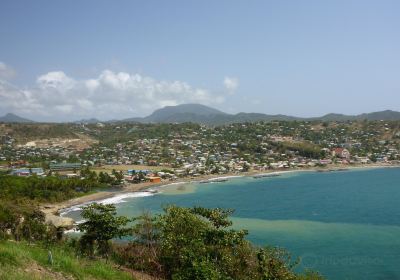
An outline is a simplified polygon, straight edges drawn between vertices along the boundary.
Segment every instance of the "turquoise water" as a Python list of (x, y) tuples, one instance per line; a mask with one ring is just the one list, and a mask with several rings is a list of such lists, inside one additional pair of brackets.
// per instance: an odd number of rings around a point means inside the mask
[(319, 271), (329, 279), (400, 279), (400, 213), (399, 209), (400, 199), (400, 168), (395, 168), (377, 169), (325, 173), (311, 172), (301, 172), (286, 174), (279, 177), (256, 179), (250, 177), (246, 178), (232, 179), (224, 183), (176, 185), (166, 187), (163, 193), (152, 196), (136, 198), (127, 198), (126, 202), (118, 204), (118, 210), (121, 215), (135, 216), (145, 211), (159, 212), (163, 205), (174, 204), (182, 206), (194, 206), (232, 208), (236, 210), (232, 218), (235, 227), (248, 229), (250, 233), (248, 238), (255, 243), (261, 245), (269, 244), (286, 248), (295, 256), (302, 259), (299, 269), (311, 268)]

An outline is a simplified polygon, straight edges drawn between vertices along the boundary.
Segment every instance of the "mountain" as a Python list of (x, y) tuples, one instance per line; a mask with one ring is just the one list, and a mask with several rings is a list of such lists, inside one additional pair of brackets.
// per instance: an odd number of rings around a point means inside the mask
[[(175, 106), (168, 106), (157, 110), (147, 117), (138, 117), (119, 120), (110, 120), (106, 123), (126, 122), (147, 123), (180, 123), (189, 122), (210, 125), (224, 125), (232, 123), (267, 121), (292, 121), (296, 120), (301, 121), (337, 121), (360, 120), (368, 120), (372, 121), (381, 120), (400, 120), (400, 112), (389, 110), (367, 113), (356, 115), (348, 115), (331, 113), (320, 117), (304, 118), (279, 114), (277, 115), (271, 115), (260, 113), (245, 113), (229, 114), (219, 110), (200, 104), (182, 104)], [(7, 123), (33, 123), (34, 121), (20, 117), (11, 113), (9, 113), (0, 118), (0, 122)], [(88, 124), (101, 122), (97, 119), (93, 118), (91, 119), (85, 119), (78, 121), (73, 123), (84, 123)]]
[(91, 118), (89, 119), (83, 119), (75, 121), (72, 123), (83, 124), (92, 124), (101, 122), (101, 121), (95, 118)]
[(162, 108), (155, 111), (150, 115), (146, 117), (142, 118), (132, 118), (121, 120), (124, 121), (134, 122), (149, 123), (181, 123), (185, 122), (204, 123), (212, 123), (219, 118), (230, 115), (223, 112), (213, 108), (204, 105), (198, 104), (182, 104), (175, 106), (167, 106)]
[(385, 120), (389, 121), (390, 120), (400, 120), (400, 112), (389, 110), (384, 110), (386, 111), (381, 111), (356, 115), (331, 114), (328, 114), (324, 116), (315, 118), (312, 118), (313, 120), (334, 121), (359, 120), (371, 120), (369, 121)]
[(178, 123), (189, 122), (213, 125), (222, 125), (232, 123), (264, 121), (292, 121), (296, 120), (303, 121), (311, 121), (315, 120), (324, 121), (370, 120), (400, 120), (400, 112), (389, 110), (357, 115), (348, 115), (331, 113), (320, 117), (306, 118), (297, 117), (285, 115), (271, 115), (259, 113), (246, 113), (242, 112), (237, 114), (229, 114), (207, 106), (198, 104), (183, 104), (181, 105), (164, 107), (155, 111), (149, 116), (142, 118), (131, 118), (122, 120), (122, 122), (155, 123)]
[(386, 110), (384, 111), (374, 112), (366, 114), (363, 114), (356, 116), (356, 119), (378, 120), (400, 120), (400, 112), (390, 110)]
[(342, 114), (330, 113), (331, 114), (327, 114), (321, 117), (310, 118), (310, 120), (314, 120), (331, 121), (341, 121), (352, 120), (356, 118), (355, 116), (346, 115)]
[(183, 114), (191, 114), (200, 116), (223, 115), (227, 114), (216, 109), (204, 105), (198, 104), (182, 104), (175, 106), (167, 106), (157, 110), (153, 112), (150, 116), (146, 117), (147, 120), (152, 120), (156, 121), (161, 120), (165, 118), (170, 118), (171, 116)]
[(24, 118), (23, 118), (12, 113), (7, 113), (7, 114), (1, 117), (0, 118), (0, 122), (7, 123), (33, 123), (34, 121)]

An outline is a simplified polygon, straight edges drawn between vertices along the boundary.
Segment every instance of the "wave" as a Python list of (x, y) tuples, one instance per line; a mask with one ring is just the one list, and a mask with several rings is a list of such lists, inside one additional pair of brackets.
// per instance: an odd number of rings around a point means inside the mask
[(226, 179), (237, 178), (241, 178), (246, 176), (244, 175), (231, 175), (227, 176), (224, 176), (207, 179), (212, 181), (213, 180)]
[(131, 198), (142, 197), (153, 196), (154, 194), (155, 193), (147, 192), (135, 192), (131, 193), (126, 193), (118, 195), (112, 197), (97, 201), (95, 202), (102, 204), (117, 204), (122, 203), (127, 201), (124, 199)]
[(68, 234), (79, 233), (81, 232), (76, 228), (72, 228), (74, 229), (66, 230), (65, 229), (64, 234)]
[(70, 207), (61, 209), (60, 211), (59, 209), (59, 215), (62, 217), (67, 215), (68, 213), (73, 212), (79, 211), (83, 208), (82, 207), (87, 205), (90, 203), (83, 203), (85, 204), (81, 204), (74, 206)]
[(93, 203), (106, 204), (117, 204), (126, 202), (126, 199), (129, 198), (143, 197), (152, 196), (155, 194), (153, 193), (148, 191), (145, 191), (141, 192), (136, 192), (119, 194), (109, 198), (91, 201), (65, 208), (59, 211), (61, 217), (65, 216), (71, 212), (76, 212), (82, 210), (83, 207)]

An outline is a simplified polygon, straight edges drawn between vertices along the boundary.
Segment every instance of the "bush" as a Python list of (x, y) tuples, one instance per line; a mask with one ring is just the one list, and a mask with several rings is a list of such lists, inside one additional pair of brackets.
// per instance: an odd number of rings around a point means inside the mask
[(119, 245), (115, 247), (114, 256), (119, 263), (167, 279), (277, 279), (287, 280), (298, 279), (322, 279), (319, 275), (311, 272), (298, 276), (293, 270), (297, 262), (291, 262), (290, 255), (282, 249), (268, 247), (260, 249), (255, 247), (245, 239), (248, 231), (231, 229), (232, 223), (228, 218), (232, 211), (220, 209), (209, 209), (197, 207), (193, 208), (184, 208), (171, 206), (164, 209), (164, 214), (153, 217), (148, 214), (143, 215), (135, 219), (136, 223), (133, 229), (133, 240), (127, 245)]
[(111, 239), (124, 236), (128, 234), (128, 229), (122, 227), (126, 225), (129, 221), (129, 219), (125, 217), (116, 217), (116, 209), (114, 205), (105, 205), (94, 203), (83, 208), (81, 215), (86, 221), (83, 223), (78, 225), (78, 229), (84, 233), (80, 240), (80, 244), (81, 252), (90, 256), (93, 256), (96, 249), (101, 256), (108, 256), (110, 251), (110, 241)]

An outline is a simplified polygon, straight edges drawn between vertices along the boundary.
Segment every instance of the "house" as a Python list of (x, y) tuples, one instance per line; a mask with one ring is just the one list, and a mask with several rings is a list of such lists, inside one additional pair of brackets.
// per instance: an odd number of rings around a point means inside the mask
[(152, 176), (153, 177), (148, 177), (149, 181), (152, 183), (160, 183), (161, 182), (161, 178), (160, 177)]
[(37, 175), (38, 176), (42, 176), (44, 175), (44, 171), (43, 168), (21, 168), (19, 169), (13, 169), (11, 172), (12, 175), (19, 176), (29, 176), (33, 174)]
[(76, 170), (80, 170), (82, 166), (81, 163), (50, 163), (50, 167), (49, 165), (51, 171), (59, 171)]
[(357, 162), (359, 162), (363, 164), (367, 164), (371, 162), (371, 160), (367, 157), (356, 157)]
[(332, 155), (333, 157), (336, 156), (340, 158), (349, 159), (350, 157), (350, 153), (347, 149), (343, 148), (336, 148), (332, 150)]
[(29, 163), (27, 161), (23, 160), (17, 160), (19, 161), (12, 162), (10, 163), (10, 167), (20, 167), (29, 165)]
[(319, 164), (325, 165), (333, 163), (332, 162), (332, 160), (328, 159), (321, 159), (320, 161), (319, 159)]
[(131, 170), (127, 170), (127, 174), (130, 175), (132, 175), (142, 173), (146, 175), (150, 174), (151, 173), (153, 172), (150, 170), (137, 170), (129, 169)]

